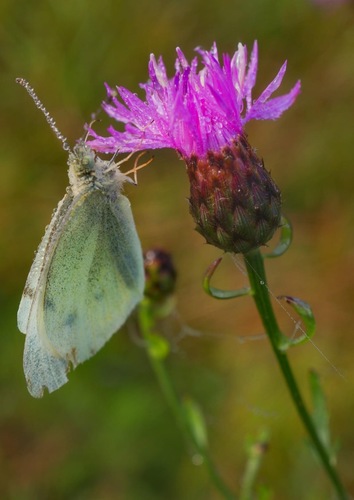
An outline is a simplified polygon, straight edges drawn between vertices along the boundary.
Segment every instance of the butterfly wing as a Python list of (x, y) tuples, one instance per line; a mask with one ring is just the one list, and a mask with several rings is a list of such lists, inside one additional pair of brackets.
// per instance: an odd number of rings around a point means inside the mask
[(75, 366), (93, 355), (125, 321), (132, 310), (142, 297), (144, 285), (144, 275), (141, 246), (135, 228), (129, 202), (123, 195), (119, 194), (113, 200), (97, 189), (80, 195), (72, 203), (60, 228), (60, 235), (45, 270), (38, 280), (39, 287), (44, 288), (37, 297), (38, 305), (31, 309), (29, 323), (31, 327), (27, 332), (24, 359), (24, 367), (29, 390), (33, 396), (41, 396), (46, 386), (50, 393), (65, 383), (71, 364)]
[(27, 335), (25, 344), (24, 363), (25, 374), (31, 372), (30, 378), (26, 377), (29, 390), (33, 396), (38, 397), (43, 396), (43, 388), (40, 381), (47, 378), (48, 366), (52, 372), (48, 382), (50, 389), (54, 390), (64, 384), (67, 380), (65, 371), (67, 362), (56, 355), (53, 350), (48, 344), (44, 345), (40, 335), (43, 330), (43, 299), (46, 283), (47, 272), (61, 229), (65, 223), (66, 217), (73, 203), (73, 198), (70, 192), (59, 203), (50, 223), (39, 246), (28, 276), (18, 311), (17, 317), (19, 330)]
[(18, 328), (22, 333), (26, 333), (35, 327), (37, 315), (36, 310), (39, 304), (39, 297), (43, 291), (48, 265), (51, 259), (62, 226), (65, 225), (66, 216), (70, 211), (70, 207), (73, 203), (73, 197), (68, 193), (59, 203), (57, 208), (54, 213), (51, 221), (47, 228), (37, 251), (27, 279), (17, 314)]

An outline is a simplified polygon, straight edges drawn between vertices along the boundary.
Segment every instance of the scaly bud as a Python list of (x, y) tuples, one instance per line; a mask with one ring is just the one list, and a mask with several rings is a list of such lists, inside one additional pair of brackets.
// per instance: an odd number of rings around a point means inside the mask
[(154, 301), (160, 301), (165, 299), (173, 293), (175, 288), (177, 274), (170, 255), (168, 252), (160, 249), (150, 249), (144, 253), (145, 283), (145, 296), (146, 296)]
[(244, 135), (239, 135), (230, 145), (222, 148), (220, 152), (210, 152), (205, 159), (199, 159), (195, 156), (186, 161), (188, 174), (190, 182), (190, 211), (196, 223), (196, 230), (203, 235), (208, 243), (220, 248), (226, 252), (245, 253), (266, 243), (272, 236), (279, 225), (281, 216), (281, 193), (276, 185)]

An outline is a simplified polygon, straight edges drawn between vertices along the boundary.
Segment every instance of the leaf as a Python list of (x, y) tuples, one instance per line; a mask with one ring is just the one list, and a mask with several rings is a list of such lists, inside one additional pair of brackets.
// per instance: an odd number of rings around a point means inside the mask
[(274, 258), (278, 257), (282, 255), (286, 252), (290, 245), (292, 241), (292, 227), (290, 222), (283, 215), (281, 218), (281, 224), (280, 229), (281, 227), (280, 238), (278, 244), (272, 252), (263, 255), (264, 258)]
[(198, 448), (198, 449), (203, 450), (207, 449), (208, 445), (207, 431), (205, 422), (204, 417), (201, 411), (199, 406), (196, 402), (189, 398), (185, 398), (183, 402), (183, 407), (185, 416), (189, 429)]
[(210, 286), (210, 281), (220, 263), (221, 263), (222, 257), (220, 257), (213, 262), (208, 268), (205, 274), (203, 281), (203, 287), (205, 292), (214, 298), (219, 299), (230, 299), (252, 294), (251, 293), (251, 290), (248, 286), (241, 289), (235, 290), (223, 290), (216, 288)]
[(288, 304), (292, 306), (299, 315), (305, 328), (301, 328), (302, 334), (295, 338), (290, 338), (283, 336), (281, 342), (281, 349), (285, 350), (290, 347), (304, 343), (310, 340), (314, 336), (316, 325), (315, 319), (310, 305), (306, 302), (298, 298), (290, 296), (278, 296), (278, 299), (284, 299)]
[(331, 443), (329, 423), (330, 418), (325, 396), (318, 373), (314, 370), (310, 370), (309, 375), (309, 381), (313, 404), (313, 410), (312, 417), (320, 438), (329, 455), (331, 464), (335, 465), (336, 461), (335, 450)]

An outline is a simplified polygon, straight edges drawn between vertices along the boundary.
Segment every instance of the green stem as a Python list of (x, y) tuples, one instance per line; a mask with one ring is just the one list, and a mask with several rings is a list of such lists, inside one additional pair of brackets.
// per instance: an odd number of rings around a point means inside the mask
[(311, 439), (324, 468), (336, 491), (339, 499), (343, 500), (347, 500), (347, 495), (335, 469), (331, 464), (329, 456), (324, 445), (319, 436), (309, 413), (306, 408), (288, 360), (286, 353), (279, 348), (281, 333), (272, 307), (266, 280), (263, 258), (258, 249), (245, 255), (244, 257), (249, 278), (253, 293), (253, 297), (267, 334), (271, 343), (272, 348), (278, 362), (293, 401), (300, 417)]
[[(173, 413), (187, 443), (193, 443), (193, 445), (202, 458), (208, 470), (209, 475), (216, 488), (225, 499), (230, 500), (235, 500), (235, 496), (226, 485), (219, 474), (207, 450), (197, 442), (191, 430), (183, 407), (166, 369), (163, 359), (153, 354), (148, 347), (146, 350), (148, 354), (150, 362), (163, 394)], [(147, 344), (149, 344), (152, 331), (154, 325), (153, 316), (148, 302), (141, 302), (139, 309), (139, 325), (140, 331)]]

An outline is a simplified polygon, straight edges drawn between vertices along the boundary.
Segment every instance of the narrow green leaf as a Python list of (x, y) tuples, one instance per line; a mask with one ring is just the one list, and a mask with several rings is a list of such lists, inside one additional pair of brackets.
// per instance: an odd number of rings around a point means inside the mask
[(285, 350), (290, 347), (304, 343), (310, 340), (314, 336), (316, 325), (315, 319), (310, 305), (306, 302), (302, 300), (295, 297), (289, 296), (279, 296), (278, 299), (284, 299), (288, 304), (292, 306), (294, 310), (298, 313), (303, 323), (304, 327), (300, 329), (302, 334), (293, 339), (283, 336), (281, 342), (281, 349)]
[(328, 408), (327, 408), (325, 395), (322, 387), (318, 373), (313, 370), (310, 370), (309, 375), (309, 381), (313, 404), (313, 408), (312, 417), (317, 429), (319, 436), (329, 455), (332, 465), (335, 465), (336, 460), (334, 448), (331, 443), (329, 423), (330, 418)]
[(199, 406), (196, 402), (189, 398), (183, 399), (183, 405), (185, 416), (187, 423), (196, 445), (199, 449), (203, 450), (207, 449), (208, 445), (207, 431), (205, 422), (204, 417), (201, 411)]
[(205, 274), (203, 281), (203, 288), (206, 293), (214, 298), (223, 300), (235, 298), (252, 294), (250, 287), (246, 287), (236, 290), (223, 290), (216, 288), (210, 286), (210, 281), (214, 273), (221, 262), (222, 256), (213, 262), (208, 268)]
[(292, 241), (292, 227), (290, 222), (283, 216), (281, 218), (280, 234), (280, 238), (278, 244), (272, 252), (264, 254), (263, 257), (268, 258), (274, 258), (278, 257), (282, 255), (286, 252), (290, 245)]

